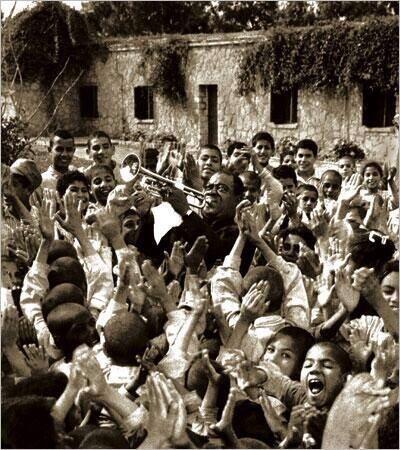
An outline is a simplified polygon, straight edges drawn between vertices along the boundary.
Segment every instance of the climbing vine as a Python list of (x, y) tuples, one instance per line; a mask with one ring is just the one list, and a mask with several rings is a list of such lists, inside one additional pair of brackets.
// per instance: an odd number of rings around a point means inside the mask
[(106, 48), (92, 39), (83, 16), (77, 11), (66, 6), (61, 2), (40, 2), (33, 8), (24, 10), (11, 19), (6, 20), (2, 32), (3, 61), (2, 68), (2, 78), (9, 81), (14, 79), (18, 82), (39, 82), (46, 87), (49, 87), (57, 75), (67, 66), (65, 71), (66, 75), (75, 76), (83, 70), (87, 70), (98, 55), (105, 56)]
[(312, 89), (327, 88), (347, 88), (356, 83), (368, 83), (371, 89), (390, 90), (398, 90), (398, 68), (399, 60), (398, 53), (399, 33), (397, 17), (396, 18), (370, 19), (362, 23), (336, 22), (330, 25), (301, 28), (276, 28), (266, 35), (266, 40), (245, 49), (237, 74), (238, 90), (241, 95), (246, 95), (259, 87), (264, 90), (272, 88), (278, 92), (288, 90), (294, 87), (300, 87)]
[(188, 42), (181, 40), (168, 40), (170, 41), (160, 43), (148, 42), (141, 47), (142, 61), (139, 68), (143, 71), (146, 72), (150, 82), (160, 94), (164, 96), (174, 103), (184, 103), (186, 99), (185, 77), (188, 51)]

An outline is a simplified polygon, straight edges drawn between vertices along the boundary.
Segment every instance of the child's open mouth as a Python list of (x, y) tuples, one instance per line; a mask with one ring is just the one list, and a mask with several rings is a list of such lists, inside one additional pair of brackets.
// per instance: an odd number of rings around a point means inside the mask
[(309, 379), (308, 383), (308, 387), (311, 393), (311, 394), (316, 395), (320, 394), (323, 391), (324, 387), (324, 382), (320, 380), (315, 378), (313, 379)]

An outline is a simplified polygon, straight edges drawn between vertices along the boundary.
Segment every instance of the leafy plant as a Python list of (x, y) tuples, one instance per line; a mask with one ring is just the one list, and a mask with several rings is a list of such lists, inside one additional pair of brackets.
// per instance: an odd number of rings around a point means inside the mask
[(2, 67), (2, 77), (7, 80), (12, 80), (18, 72), (17, 81), (39, 82), (46, 87), (50, 86), (54, 79), (63, 69), (67, 65), (65, 73), (75, 77), (80, 71), (89, 68), (96, 55), (102, 54), (105, 48), (91, 39), (84, 17), (77, 11), (66, 6), (61, 2), (40, 2), (34, 7), (23, 11), (5, 22), (2, 32), (3, 62)]
[(1, 162), (9, 166), (18, 158), (30, 158), (34, 155), (28, 138), (25, 133), (26, 126), (19, 117), (11, 117), (9, 118), (2, 118), (1, 125)]
[(342, 140), (337, 143), (332, 150), (327, 156), (336, 160), (338, 160), (343, 157), (348, 156), (352, 157), (355, 160), (360, 161), (365, 158), (365, 154), (364, 150), (359, 147), (358, 145), (351, 141)]
[(301, 87), (313, 90), (324, 88), (346, 89), (355, 83), (367, 83), (372, 89), (389, 90), (398, 90), (398, 44), (399, 34), (397, 18), (385, 18), (383, 19), (370, 19), (364, 23), (336, 22), (326, 26), (315, 26), (303, 28), (275, 28), (271, 33), (266, 35), (267, 40), (247, 48), (244, 52), (237, 76), (239, 94), (244, 95), (256, 91), (259, 86), (266, 91), (273, 87), (275, 91), (280, 92), (296, 87)]
[(167, 98), (174, 103), (184, 103), (186, 100), (185, 75), (188, 51), (188, 42), (181, 40), (175, 39), (160, 43), (149, 42), (142, 47), (142, 62), (140, 65), (141, 70), (148, 73), (149, 81), (159, 93)]

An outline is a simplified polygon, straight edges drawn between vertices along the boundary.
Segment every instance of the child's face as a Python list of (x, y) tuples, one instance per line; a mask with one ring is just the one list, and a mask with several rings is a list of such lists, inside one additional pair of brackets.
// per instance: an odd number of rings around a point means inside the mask
[(297, 151), (295, 158), (298, 168), (301, 172), (305, 172), (312, 171), (314, 168), (314, 164), (316, 160), (316, 158), (313, 153), (312, 150), (301, 148), (300, 147)]
[(90, 141), (90, 147), (87, 149), (87, 153), (90, 159), (94, 161), (94, 163), (104, 165), (110, 165), (113, 156), (115, 151), (115, 147), (111, 143), (109, 139), (105, 137), (98, 137), (100, 138), (95, 138)]
[(246, 150), (238, 148), (234, 149), (230, 157), (229, 158), (228, 165), (236, 174), (240, 174), (247, 170), (250, 162), (250, 154), (248, 150)]
[(140, 216), (137, 214), (132, 214), (123, 219), (122, 224), (122, 234), (126, 243), (134, 245), (135, 241), (136, 233), (139, 227), (140, 223)]
[(298, 360), (296, 344), (291, 337), (283, 335), (279, 335), (270, 340), (268, 344), (264, 355), (262, 360), (274, 362), (281, 370), (282, 374), (291, 378), (299, 362)]
[(381, 176), (377, 168), (373, 166), (369, 166), (371, 167), (367, 167), (364, 173), (364, 182), (368, 190), (378, 190), (381, 179)]
[(330, 406), (342, 388), (344, 381), (344, 375), (340, 365), (335, 358), (334, 353), (331, 348), (316, 343), (308, 352), (304, 361), (301, 373), (300, 380), (306, 391), (307, 399), (310, 404), (317, 407)]
[(285, 155), (282, 161), (282, 165), (287, 165), (293, 168), (294, 169), (296, 168), (296, 164), (295, 157), (294, 155), (287, 154), (289, 155)]
[(279, 255), (281, 255), (285, 260), (289, 262), (296, 263), (298, 259), (300, 251), (300, 244), (306, 245), (305, 241), (299, 236), (290, 234), (286, 238), (284, 241), (281, 239), (279, 244), (278, 251)]
[(338, 171), (343, 178), (344, 179), (345, 179), (351, 176), (355, 171), (355, 164), (352, 158), (350, 157), (342, 157), (338, 162)]
[(274, 152), (270, 142), (262, 139), (257, 141), (254, 146), (254, 149), (258, 157), (259, 161), (262, 166), (264, 166), (268, 165), (270, 159)]
[(88, 206), (90, 197), (88, 188), (86, 184), (81, 181), (75, 180), (68, 187), (66, 191), (67, 194), (67, 192), (71, 192), (76, 195), (77, 200), (82, 202), (83, 211), (84, 210), (86, 210)]
[(219, 154), (216, 150), (212, 149), (205, 148), (201, 149), (198, 160), (198, 164), (200, 175), (203, 180), (209, 180), (213, 174), (219, 171), (221, 167), (221, 163), (220, 159)]
[(250, 180), (246, 177), (245, 177), (240, 176), (242, 177), (240, 177), (243, 183), (244, 187), (244, 198), (252, 203), (254, 203), (258, 201), (260, 194), (260, 190), (259, 186), (254, 180)]
[(338, 176), (333, 173), (328, 173), (322, 177), (321, 182), (321, 186), (323, 198), (337, 200), (340, 193), (341, 187), (341, 181)]
[(53, 140), (53, 144), (50, 149), (50, 153), (53, 167), (57, 170), (62, 172), (67, 170), (72, 161), (74, 154), (75, 150), (74, 139), (64, 139), (60, 137), (55, 136)]
[(93, 316), (87, 311), (78, 315), (75, 320), (73, 324), (66, 334), (65, 337), (65, 343), (69, 349), (75, 349), (80, 345), (85, 344), (91, 347), (99, 342), (99, 338), (98, 334), (96, 330), (96, 322)]
[(391, 272), (382, 279), (381, 284), (381, 290), (384, 300), (388, 303), (390, 307), (394, 312), (398, 313), (399, 307), (399, 272)]
[(298, 195), (299, 208), (303, 211), (307, 213), (311, 213), (314, 209), (317, 203), (318, 198), (318, 194), (316, 193), (317, 192), (304, 190), (305, 191), (301, 191)]
[(91, 180), (91, 189), (96, 199), (102, 206), (106, 206), (108, 196), (111, 191), (115, 188), (116, 182), (114, 176), (108, 172), (104, 170), (99, 170)]
[(294, 180), (291, 178), (280, 178), (279, 180), (283, 187), (284, 192), (288, 192), (295, 193), (296, 189), (296, 186)]

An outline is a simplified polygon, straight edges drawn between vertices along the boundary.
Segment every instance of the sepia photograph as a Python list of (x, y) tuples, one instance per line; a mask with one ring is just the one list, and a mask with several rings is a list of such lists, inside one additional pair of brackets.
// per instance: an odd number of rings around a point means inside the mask
[(399, 449), (399, 1), (1, 1), (1, 449)]

